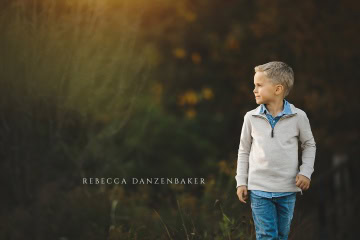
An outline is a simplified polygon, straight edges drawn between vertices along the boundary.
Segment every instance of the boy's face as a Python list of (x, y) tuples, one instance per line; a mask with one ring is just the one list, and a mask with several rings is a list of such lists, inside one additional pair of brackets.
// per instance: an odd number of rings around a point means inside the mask
[(279, 90), (277, 86), (280, 86), (272, 83), (270, 79), (268, 79), (264, 72), (256, 72), (254, 78), (254, 83), (255, 87), (253, 91), (256, 99), (256, 103), (259, 104), (266, 104), (274, 100), (279, 94)]

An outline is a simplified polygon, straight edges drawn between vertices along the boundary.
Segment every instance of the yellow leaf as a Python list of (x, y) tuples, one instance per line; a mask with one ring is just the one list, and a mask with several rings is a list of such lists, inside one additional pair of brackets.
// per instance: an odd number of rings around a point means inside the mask
[(212, 89), (210, 88), (203, 88), (202, 90), (202, 94), (203, 98), (208, 100), (212, 98), (213, 98), (214, 95)]
[(196, 110), (194, 109), (190, 109), (186, 111), (186, 117), (190, 119), (194, 118), (196, 115)]
[(192, 53), (192, 56), (191, 56), (193, 63), (197, 64), (201, 63), (201, 61), (202, 59), (200, 54), (198, 53)]
[(198, 101), (198, 97), (195, 91), (191, 90), (190, 90), (186, 92), (185, 95), (185, 99), (186, 103), (190, 104), (191, 105), (195, 105)]
[(186, 57), (186, 51), (182, 48), (178, 48), (174, 49), (173, 53), (176, 58), (180, 58), (181, 59), (185, 57)]

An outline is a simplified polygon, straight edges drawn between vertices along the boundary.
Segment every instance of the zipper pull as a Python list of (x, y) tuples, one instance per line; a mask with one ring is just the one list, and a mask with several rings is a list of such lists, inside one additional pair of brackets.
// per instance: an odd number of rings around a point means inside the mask
[(272, 128), (271, 136), (273, 139), (274, 133), (274, 129)]

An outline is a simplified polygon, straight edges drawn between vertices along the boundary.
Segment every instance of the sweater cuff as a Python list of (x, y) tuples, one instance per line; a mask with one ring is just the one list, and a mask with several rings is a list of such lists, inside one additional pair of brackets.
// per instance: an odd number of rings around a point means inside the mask
[(236, 188), (240, 186), (247, 186), (247, 177), (243, 177), (237, 176), (235, 177), (236, 181), (236, 184), (237, 182)]
[(302, 175), (310, 179), (311, 180), (312, 171), (311, 170), (307, 170), (307, 171), (304, 169), (302, 169), (298, 174)]

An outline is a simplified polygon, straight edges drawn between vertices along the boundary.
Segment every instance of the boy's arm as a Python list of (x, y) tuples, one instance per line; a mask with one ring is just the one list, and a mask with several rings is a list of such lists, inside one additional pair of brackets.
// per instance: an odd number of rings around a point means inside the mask
[(298, 122), (299, 126), (299, 130), (300, 134), (299, 138), (301, 143), (302, 155), (302, 165), (300, 166), (300, 170), (299, 174), (300, 174), (310, 179), (312, 174), (314, 170), (314, 166), (316, 150), (316, 145), (311, 129), (309, 120), (305, 112), (303, 116), (302, 113)]
[(240, 141), (238, 152), (237, 167), (235, 179), (236, 179), (237, 187), (244, 185), (247, 186), (248, 173), (249, 159), (249, 155), (251, 147), (252, 140), (251, 133), (251, 125), (248, 114), (245, 114), (244, 119), (244, 120), (241, 132)]

